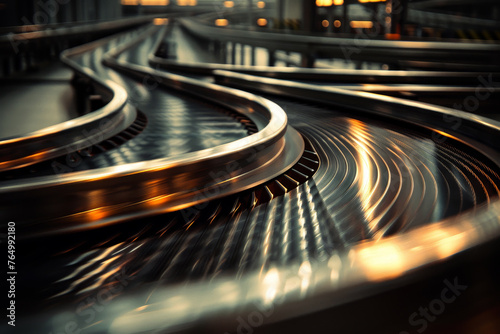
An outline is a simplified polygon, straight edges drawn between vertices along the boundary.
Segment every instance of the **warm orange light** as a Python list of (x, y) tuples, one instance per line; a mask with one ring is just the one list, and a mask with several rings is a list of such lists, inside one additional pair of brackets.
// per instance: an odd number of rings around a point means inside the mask
[(156, 196), (147, 200), (146, 202), (147, 204), (148, 205), (152, 207), (158, 207), (163, 205), (168, 202), (170, 198), (169, 197), (171, 196), (165, 195), (159, 195), (161, 196)]
[(365, 3), (380, 2), (384, 2), (387, 0), (357, 0), (361, 3)]
[(146, 6), (165, 6), (169, 4), (169, 0), (141, 0), (141, 5)]
[(259, 18), (257, 21), (257, 25), (262, 26), (266, 26), (267, 24), (267, 20), (264, 18)]
[(153, 24), (156, 25), (166, 25), (168, 23), (168, 19), (166, 18), (156, 18), (153, 20)]
[(108, 216), (109, 214), (108, 210), (105, 210), (107, 209), (103, 207), (99, 207), (94, 209), (92, 209), (81, 213), (86, 213), (88, 220), (92, 222), (97, 221), (104, 218)]
[(333, 2), (333, 0), (316, 0), (316, 4), (319, 8), (320, 7), (332, 6)]
[(341, 25), (341, 21), (339, 20), (335, 20), (334, 22), (334, 26), (335, 28), (339, 28)]
[(345, 0), (333, 0), (333, 4), (336, 5), (343, 5), (344, 1)]
[(263, 1), (258, 1), (257, 3), (257, 7), (260, 8), (264, 8), (265, 6), (265, 2)]
[(387, 33), (386, 35), (385, 33), (385, 38), (389, 40), (400, 40), (401, 37), (400, 34), (396, 33), (392, 34), (391, 33)]
[(196, 6), (197, 4), (197, 0), (177, 0), (177, 5), (180, 6)]
[(218, 26), (227, 26), (229, 23), (227, 19), (216, 19), (215, 21), (215, 25)]
[(404, 266), (403, 255), (397, 246), (389, 243), (384, 243), (370, 247), (363, 248), (356, 254), (362, 269), (369, 280), (377, 281), (396, 277), (400, 275), (404, 272)]
[(232, 1), (224, 1), (224, 7), (229, 8), (233, 8), (234, 6), (234, 2)]
[(135, 6), (139, 4), (139, 0), (121, 0), (121, 5), (135, 5)]
[(328, 20), (323, 20), (322, 22), (322, 26), (326, 28), (327, 26), (328, 28), (329, 24)]
[(357, 28), (365, 28), (369, 29), (373, 27), (373, 22), (369, 21), (351, 21), (350, 24), (351, 27), (356, 29)]

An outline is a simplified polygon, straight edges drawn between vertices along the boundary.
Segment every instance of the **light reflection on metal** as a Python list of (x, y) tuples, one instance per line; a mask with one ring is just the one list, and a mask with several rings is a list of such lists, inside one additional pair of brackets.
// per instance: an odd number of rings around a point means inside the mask
[(262, 283), (262, 287), (264, 291), (264, 304), (272, 304), (276, 297), (282, 283), (280, 280), (280, 273), (276, 268), (272, 268), (266, 272), (263, 278)]
[[(372, 150), (369, 148), (362, 122), (354, 119), (349, 121), (355, 139), (356, 149), (359, 158), (357, 161), (357, 167), (358, 175), (357, 173), (358, 194), (361, 200), (363, 210), (366, 220), (372, 224), (376, 224), (373, 214), (374, 203), (372, 201), (372, 193), (377, 187), (378, 180), (377, 175), (379, 174), (378, 167), (375, 162), (375, 160), (371, 155)], [(374, 225), (371, 229), (375, 230)]]
[[(288, 34), (285, 42), (281, 33), (257, 31), (250, 31), (246, 29), (233, 29), (221, 31), (222, 27), (210, 25), (210, 18), (217, 19), (219, 15), (213, 14), (206, 17), (202, 20), (181, 18), (177, 21), (191, 33), (204, 39), (220, 41), (229, 40), (246, 40), (248, 44), (271, 45), (280, 44), (280, 50), (298, 52), (310, 52), (310, 46), (321, 48), (323, 55), (333, 58), (344, 58), (345, 56), (342, 51), (342, 46), (345, 42), (345, 38), (329, 36), (313, 36), (301, 34)], [(455, 53), (461, 57), (466, 57), (470, 60), (489, 62), (500, 50), (500, 45), (489, 43), (459, 43), (435, 41), (391, 41), (379, 39), (371, 39), (364, 52), (352, 55), (352, 59), (356, 58), (373, 62), (375, 57), (381, 59), (386, 59), (386, 55), (390, 53), (392, 58), (401, 61), (413, 61), (424, 60), (431, 57), (436, 60), (448, 61), (450, 52)], [(161, 64), (170, 69), (195, 70), (203, 69), (204, 73), (214, 69), (214, 64), (192, 64), (181, 61), (164, 60), (153, 57), (151, 63), (155, 65)], [(293, 69), (290, 67), (273, 67), (273, 74), (280, 75), (283, 69), (286, 74)], [(432, 74), (430, 82), (443, 79), (437, 74)], [(466, 78), (477, 85), (477, 75)], [(219, 68), (230, 69), (226, 64), (220, 64)], [(234, 70), (243, 66), (232, 65)], [(321, 77), (321, 70), (315, 71)], [(244, 66), (247, 70), (252, 71), (248, 66)], [(453, 73), (457, 78), (459, 73)], [(349, 23), (343, 21), (344, 25)]]
[(404, 265), (403, 267), (404, 258), (397, 246), (383, 243), (378, 245), (376, 244), (368, 248), (363, 248), (356, 252), (355, 255), (354, 261), (358, 261), (364, 273), (370, 281), (376, 281), (389, 279), (400, 276), (403, 272)]
[[(91, 228), (105, 225), (133, 216), (178, 210), (232, 193), (245, 190), (267, 181), (284, 172), (294, 165), (300, 157), (304, 147), (304, 142), (298, 133), (287, 125), (286, 115), (280, 107), (270, 101), (246, 92), (227, 88), (176, 75), (166, 74), (147, 67), (116, 60), (119, 54), (151, 34), (158, 27), (153, 27), (126, 44), (116, 47), (104, 56), (104, 63), (141, 79), (145, 76), (161, 77), (161, 84), (169, 87), (191, 92), (202, 98), (215, 101), (220, 104), (225, 103), (227, 107), (245, 115), (254, 121), (260, 131), (247, 137), (225, 144), (199, 151), (183, 154), (173, 157), (119, 165), (111, 167), (72, 173), (57, 177), (42, 177), (3, 183), (0, 196), (9, 196), (10, 204), (2, 200), (2, 205), (15, 211), (16, 194), (26, 199), (21, 193), (28, 192), (33, 197), (38, 192), (46, 193), (51, 188), (57, 188), (61, 197), (58, 207), (42, 207), (45, 219), (53, 219), (54, 223), (52, 227), (59, 232), (69, 229)], [(100, 197), (100, 203), (89, 203), (92, 205), (70, 205), (64, 192), (74, 193), (78, 184), (85, 185), (85, 191), (77, 192), (75, 196), (82, 198), (89, 198), (84, 194), (102, 189), (103, 181), (107, 190)], [(162, 194), (148, 193), (152, 180), (162, 182)], [(239, 167), (231, 173), (224, 172), (227, 168), (227, 163), (236, 161)], [(41, 233), (49, 233), (50, 229), (47, 225)], [(210, 172), (224, 176), (215, 179)], [(38, 221), (40, 215), (36, 216), (33, 220)], [(52, 215), (58, 215), (57, 219)]]
[[(104, 310), (106, 323), (102, 325), (116, 333), (130, 333), (138, 331), (163, 329), (167, 331), (190, 327), (195, 323), (201, 323), (214, 315), (231, 318), (243, 308), (252, 310), (261, 302), (267, 305), (279, 305), (284, 302), (296, 302), (294, 312), (301, 312), (306, 306), (309, 311), (330, 307), (363, 296), (363, 292), (355, 289), (362, 284), (385, 281), (404, 277), (408, 272), (420, 269), (499, 236), (500, 223), (498, 214), (500, 207), (497, 199), (493, 204), (477, 208), (477, 211), (426, 226), (392, 237), (368, 241), (331, 255), (325, 260), (302, 261), (299, 268), (292, 266), (273, 267), (266, 271), (260, 268), (239, 279), (235, 279), (230, 273), (208, 283), (192, 281), (178, 286), (158, 287), (149, 304), (134, 309), (128, 306), (137, 305), (144, 301), (143, 294), (139, 293), (133, 296), (126, 296), (118, 302), (113, 302)], [(368, 158), (369, 146), (364, 140), (366, 135), (361, 122), (352, 122), (353, 133), (359, 137), (357, 144), (365, 151), (359, 155), (364, 159)], [(288, 317), (295, 315), (284, 308), (276, 310), (277, 315)], [(369, 178), (362, 176), (363, 184), (370, 183)], [(361, 97), (375, 97), (372, 93), (358, 96)], [(397, 102), (397, 99), (385, 99), (386, 102)], [(341, 293), (344, 288), (352, 288), (346, 293)], [(155, 187), (155, 183), (148, 183), (148, 186)], [(143, 288), (149, 292), (150, 285)], [(100, 331), (97, 325), (95, 331)], [(365, 170), (370, 171), (368, 165)]]
[(168, 24), (168, 18), (156, 18), (153, 20), (153, 24), (156, 25), (164, 25)]
[[(0, 164), (0, 168), (5, 170), (23, 167), (67, 153), (67, 149), (72, 146), (81, 147), (86, 143), (94, 141), (98, 138), (106, 139), (121, 131), (132, 123), (135, 117), (135, 111), (126, 106), (127, 94), (122, 87), (113, 82), (96, 79), (98, 83), (111, 91), (113, 95), (112, 99), (104, 107), (74, 119), (14, 138), (0, 140), (0, 152), (4, 158)], [(62, 52), (61, 59), (70, 66), (84, 73), (88, 72), (68, 58), (73, 52), (78, 53), (81, 48), (75, 48)], [(95, 76), (91, 71), (89, 76)], [(90, 45), (97, 45), (96, 42)], [(84, 132), (88, 135), (83, 136)]]
[[(332, 254), (329, 258), (323, 261), (315, 261), (303, 266), (273, 267), (263, 274), (255, 271), (236, 281), (232, 275), (221, 277), (208, 283), (202, 282), (195, 282), (158, 289), (151, 299), (147, 309), (140, 312), (133, 310), (128, 311), (119, 305), (128, 302), (132, 304), (142, 297), (126, 297), (118, 303), (112, 303), (105, 311), (113, 333), (133, 333), (129, 327), (168, 331), (181, 326), (189, 327), (216, 315), (221, 322), (228, 320), (230, 327), (237, 316), (244, 316), (262, 305), (262, 310), (273, 309), (273, 318), (283, 319), (299, 315), (306, 309), (311, 312), (342, 304), (364, 296), (378, 289), (377, 284), (365, 285), (371, 283), (395, 281), (406, 276), (409, 272), (419, 269), (425, 270), (430, 265), (500, 235), (500, 216), (488, 214), (489, 209), (498, 212), (500, 208), (498, 201), (493, 207), (484, 208), (475, 214), (468, 214), (458, 218), (454, 217), (431, 225), (422, 227), (407, 233), (377, 241), (370, 241), (356, 245), (350, 249)], [(456, 240), (462, 241), (443, 257), (443, 243), (441, 236), (447, 235), (445, 245)], [(231, 284), (230, 293), (238, 298), (225, 299), (227, 284)], [(360, 290), (356, 288), (364, 284), (367, 288)], [(175, 303), (179, 303), (179, 309), (174, 308)], [(286, 307), (288, 303), (294, 307)]]

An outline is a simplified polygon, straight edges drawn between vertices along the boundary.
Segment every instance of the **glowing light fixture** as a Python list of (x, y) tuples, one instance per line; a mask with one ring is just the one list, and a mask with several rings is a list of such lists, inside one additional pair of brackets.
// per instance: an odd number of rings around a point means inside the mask
[(197, 4), (197, 0), (177, 0), (177, 5), (180, 6), (196, 6)]
[(257, 7), (260, 8), (264, 8), (265, 6), (265, 2), (263, 1), (258, 1), (257, 3)]
[(234, 6), (234, 1), (224, 1), (224, 7), (229, 8), (233, 8)]
[(332, 6), (333, 2), (333, 0), (316, 0), (316, 6), (321, 7), (323, 7)]
[(328, 28), (329, 24), (328, 20), (323, 20), (322, 22), (322, 26), (326, 28), (327, 26)]
[(215, 25), (218, 26), (227, 26), (229, 23), (227, 19), (216, 19), (215, 21)]
[(373, 27), (373, 22), (369, 21), (351, 21), (350, 24), (351, 27), (356, 29), (357, 28), (364, 28), (369, 29)]
[(164, 25), (168, 23), (168, 19), (166, 18), (156, 18), (153, 20), (153, 24), (156, 25)]
[(141, 5), (146, 6), (165, 6), (169, 4), (169, 0), (140, 0)]
[(267, 19), (263, 18), (259, 18), (257, 21), (257, 25), (262, 26), (266, 26), (267, 24)]
[(135, 6), (139, 4), (139, 0), (121, 0), (121, 5), (127, 5), (127, 6), (131, 5), (135, 5)]

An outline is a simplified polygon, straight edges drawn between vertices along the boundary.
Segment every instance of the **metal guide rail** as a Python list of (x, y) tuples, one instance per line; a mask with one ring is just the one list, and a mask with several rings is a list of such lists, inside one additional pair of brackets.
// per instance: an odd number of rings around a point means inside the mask
[[(500, 124), (490, 119), (434, 105), (370, 93), (219, 70), (212, 71), (217, 85), (130, 62), (134, 49), (151, 47), (152, 56), (160, 46), (165, 33), (152, 26), (124, 44), (109, 48), (102, 58), (104, 64), (126, 75), (142, 83), (146, 77), (168, 90), (180, 90), (243, 116), (253, 130), (244, 138), (214, 147), (170, 157), (68, 174), (57, 178), (38, 178), (0, 182), (1, 212), (20, 216), (21, 205), (31, 205), (38, 216), (26, 214), (25, 227), (46, 235), (25, 241), (40, 250), (37, 254), (24, 254), (29, 279), (49, 287), (43, 290), (25, 287), (26, 310), (39, 310), (23, 325), (29, 330), (58, 331), (69, 323), (90, 333), (185, 332), (239, 332), (243, 327), (264, 332), (284, 328), (297, 331), (307, 329), (307, 316), (335, 308), (439, 274), (452, 264), (461, 268), (474, 260), (453, 263), (500, 236), (500, 159), (498, 141)], [(358, 81), (355, 73), (343, 73), (346, 81)], [(383, 73), (361, 73), (367, 77), (384, 78)], [(47, 274), (43, 269), (46, 265), (62, 270)], [(42, 196), (49, 196), (48, 204), (36, 205)], [(88, 323), (89, 310), (100, 309)], [(111, 296), (103, 305), (103, 290)], [(460, 120), (458, 129), (455, 122), (442, 122), (446, 119)], [(239, 168), (227, 170), (235, 160)], [(455, 76), (467, 82), (468, 74)], [(405, 76), (401, 73), (393, 73), (392, 79)], [(254, 322), (257, 310), (263, 319)], [(150, 120), (138, 139), (152, 125)], [(422, 74), (419, 83), (432, 75)], [(120, 79), (125, 87), (134, 83)], [(95, 76), (89, 68), (81, 71)], [(22, 197), (25, 204), (15, 204)]]
[[(162, 84), (209, 100), (216, 101), (249, 118), (259, 131), (245, 138), (211, 148), (165, 158), (71, 173), (55, 176), (44, 176), (3, 182), (0, 190), (2, 198), (2, 217), (16, 216), (31, 226), (33, 233), (82, 228), (118, 221), (124, 218), (174, 210), (247, 189), (267, 181), (284, 172), (296, 163), (303, 151), (303, 140), (293, 129), (287, 129), (286, 116), (281, 108), (271, 102), (253, 95), (185, 78), (155, 72), (151, 69), (131, 64), (124, 64), (113, 59), (158, 28), (153, 27), (129, 42), (110, 52), (104, 57), (106, 63), (141, 78), (152, 74)], [(97, 192), (103, 193), (99, 198), (100, 222), (95, 222), (96, 202), (82, 205)], [(63, 57), (83, 53), (101, 42), (67, 51)], [(71, 62), (73, 67), (99, 81), (91, 71)], [(33, 210), (20, 216), (20, 205), (31, 203)], [(40, 198), (50, 193), (50, 203), (40, 203)], [(104, 186), (114, 188), (114, 192), (101, 192)], [(108, 104), (105, 108), (117, 112), (114, 104)], [(151, 184), (156, 184), (156, 192), (150, 192)], [(112, 87), (117, 85), (111, 82), (105, 82)], [(209, 195), (199, 196), (201, 191)], [(216, 178), (212, 175), (223, 175)]]
[(403, 60), (412, 61), (449, 62), (449, 54), (453, 52), (453, 62), (471, 64), (498, 64), (497, 54), (500, 47), (497, 43), (481, 42), (464, 42), (460, 43), (440, 41), (423, 41), (417, 40), (399, 41), (371, 38), (361, 46), (347, 39), (333, 36), (314, 36), (300, 33), (290, 34), (277, 31), (265, 31), (249, 28), (243, 29), (214, 26), (217, 14), (205, 14), (194, 18), (183, 18), (179, 20), (184, 28), (193, 34), (204, 39), (226, 42), (239, 42), (244, 41), (245, 44), (276, 50), (291, 51), (309, 54), (313, 52), (320, 58), (326, 58), (330, 57), (344, 59), (348, 50), (350, 60), (358, 60), (388, 62), (395, 61), (396, 63)]

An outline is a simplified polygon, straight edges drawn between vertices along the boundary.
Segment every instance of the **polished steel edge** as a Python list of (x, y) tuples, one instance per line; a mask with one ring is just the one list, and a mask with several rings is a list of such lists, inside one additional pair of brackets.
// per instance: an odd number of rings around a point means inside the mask
[(84, 34), (89, 33), (94, 33), (97, 31), (109, 31), (122, 29), (150, 22), (159, 15), (149, 15), (144, 17), (128, 18), (103, 22), (82, 24), (71, 27), (59, 27), (56, 25), (42, 30), (40, 25), (28, 26), (21, 27), (19, 32), (13, 32), (12, 34), (0, 35), (0, 46), (4, 44), (7, 48), (12, 48), (12, 44), (18, 41), (25, 42), (48, 38), (59, 38), (67, 36)]
[(109, 80), (103, 81), (90, 71), (70, 59), (75, 56), (92, 49), (109, 41), (115, 36), (93, 42), (89, 45), (81, 46), (63, 51), (61, 55), (61, 61), (81, 75), (88, 77), (106, 90), (111, 92), (112, 98), (104, 107), (79, 117), (17, 137), (0, 140), (0, 154), (3, 158), (0, 167), (4, 170), (24, 167), (68, 153), (85, 148), (90, 143), (95, 143), (111, 137), (125, 129), (135, 120), (136, 110), (125, 105), (128, 97), (126, 91), (120, 86)]
[[(209, 320), (213, 313), (217, 312), (217, 323), (221, 332), (238, 329), (237, 316), (245, 317), (253, 312), (270, 313), (272, 317), (263, 317), (265, 324), (311, 313), (346, 303), (399, 286), (407, 284), (432, 273), (432, 269), (451, 257), (498, 238), (500, 229), (500, 217), (494, 213), (500, 212), (500, 201), (491, 205), (490, 209), (453, 217), (398, 235), (378, 240), (364, 242), (333, 254), (328, 259), (302, 262), (294, 266), (280, 266), (258, 269), (240, 278), (229, 275), (222, 276), (209, 282), (196, 281), (167, 286), (144, 286), (142, 290), (108, 305), (103, 316), (106, 321), (92, 329), (89, 333), (98, 333), (105, 329), (112, 333), (134, 333), (135, 329), (171, 332), (183, 328), (188, 331), (192, 326)], [(148, 301), (147, 306), (126, 310), (123, 305), (144, 305), (144, 299)], [(181, 304), (183, 312), (174, 312)]]
[[(201, 63), (186, 62), (159, 57), (152, 53), (149, 57), (150, 66), (162, 68), (169, 70), (187, 72), (207, 75), (211, 75), (216, 70), (227, 70), (262, 76), (284, 79), (297, 80), (329, 81), (353, 83), (395, 83), (448, 84), (452, 85), (465, 84), (478, 85), (478, 80), (481, 76), (486, 77), (492, 76), (493, 81), (500, 78), (500, 73), (496, 72), (487, 72), (475, 71), (471, 72), (433, 71), (413, 71), (391, 70), (362, 70), (319, 68), (304, 68), (261, 66), (235, 65), (231, 64)], [(202, 33), (203, 37), (208, 40), (217, 39), (218, 37), (212, 38)], [(182, 24), (185, 25), (185, 20), (181, 20)], [(196, 35), (200, 34), (190, 31)], [(228, 29), (224, 28), (214, 28), (217, 29)], [(259, 34), (265, 34), (260, 31)]]
[[(159, 57), (152, 54), (149, 58), (150, 65), (168, 70), (194, 73), (206, 75), (212, 75), (215, 70), (225, 70), (238, 72), (260, 76), (282, 79), (295, 80), (326, 81), (334, 83), (364, 83), (368, 84), (385, 83), (432, 84), (439, 84), (460, 85), (464, 84), (477, 85), (480, 83), (479, 78), (482, 77), (487, 80), (491, 75), (491, 80), (496, 81), (500, 79), (500, 73), (496, 72), (462, 72), (440, 71), (413, 71), (391, 70), (364, 70), (313, 68), (305, 68), (258, 66), (240, 65), (209, 63), (200, 63), (186, 62)], [(420, 90), (425, 90), (425, 87), (421, 87)]]
[[(32, 228), (33, 233), (53, 233), (108, 224), (123, 219), (176, 210), (248, 189), (267, 181), (286, 171), (298, 161), (304, 148), (303, 139), (295, 130), (287, 126), (287, 118), (285, 112), (273, 102), (246, 92), (154, 70), (150, 68), (118, 61), (114, 57), (127, 48), (122, 45), (106, 53), (102, 60), (105, 64), (132, 76), (142, 78), (149, 76), (163, 86), (182, 91), (230, 108), (250, 118), (259, 127), (259, 132), (233, 142), (200, 151), (183, 154), (178, 156), (80, 172), (75, 172), (53, 177), (41, 177), (23, 180), (3, 182), (0, 188), (0, 217), (15, 215), (16, 219)], [(146, 36), (155, 32), (157, 28), (150, 28), (125, 45), (129, 48)], [(20, 202), (31, 207), (31, 212), (22, 212)]]
[[(207, 34), (209, 34), (214, 37), (213, 32), (217, 31), (222, 35), (221, 38), (235, 36), (245, 36), (244, 33), (249, 33), (248, 38), (252, 38), (260, 37), (264, 40), (273, 40), (277, 41), (285, 39), (287, 41), (302, 43), (302, 42), (315, 44), (334, 45), (343, 45), (342, 41), (346, 42), (344, 36), (353, 37), (352, 35), (345, 35), (342, 37), (334, 37), (333, 35), (323, 36), (312, 35), (299, 31), (292, 34), (287, 32), (283, 33), (278, 30), (274, 30), (270, 29), (270, 32), (257, 27), (234, 28), (230, 26), (220, 27), (213, 26), (215, 20), (219, 18), (220, 13), (208, 13), (186, 18), (181, 18), (180, 21), (183, 25), (187, 22), (196, 22), (196, 26), (203, 26), (205, 27), (197, 32)], [(456, 43), (459, 40), (449, 41), (408, 41), (372, 39), (369, 44), (373, 43), (373, 47), (387, 47), (392, 49), (403, 48), (422, 48), (432, 50), (443, 50), (447, 49), (454, 50), (459, 50), (463, 49), (472, 50), (476, 49), (481, 51), (494, 50), (498, 50), (500, 47), (497, 43), (485, 41)], [(225, 18), (231, 21), (231, 16), (237, 17), (242, 15), (245, 20), (246, 18), (245, 12), (235, 12), (235, 14), (230, 12), (225, 14)], [(280, 35), (280, 39), (275, 37)]]
[[(160, 286), (154, 283), (143, 287), (134, 293), (108, 305), (102, 318), (107, 320), (92, 329), (91, 333), (106, 331), (113, 333), (133, 333), (136, 329), (172, 332), (185, 330), (189, 332), (194, 326), (209, 322), (213, 314), (217, 314), (217, 330), (235, 332), (240, 324), (237, 320), (240, 316), (244, 318), (255, 312), (273, 315), (262, 319), (264, 324), (291, 318), (336, 306), (415, 281), (431, 274), (447, 260), (500, 237), (500, 200), (496, 199), (473, 210), (393, 236), (366, 241), (336, 252), (323, 260), (305, 261), (292, 266), (259, 267), (242, 278), (233, 273), (223, 275), (209, 282), (201, 281), (184, 282), (178, 285)], [(497, 138), (500, 133), (499, 122), (423, 103), (413, 103), (400, 99), (389, 100), (382, 96), (338, 90), (321, 91), (324, 97), (326, 92), (338, 99), (342, 94), (352, 100), (361, 99), (363, 103), (355, 104), (357, 110), (368, 98), (373, 102), (364, 107), (369, 112), (374, 104), (394, 104), (406, 110), (422, 111), (426, 108), (438, 116), (453, 115), (474, 123), (478, 129), (486, 129)], [(219, 81), (235, 84), (234, 77), (250, 80), (256, 85), (257, 78), (229, 72), (216, 72)], [(285, 87), (291, 83), (272, 79), (260, 78), (269, 84), (266, 90), (278, 94), (278, 83)], [(318, 86), (302, 85), (302, 92), (306, 97)], [(375, 110), (374, 113), (385, 117), (388, 111)], [(123, 309), (124, 304), (145, 306)], [(404, 120), (404, 115), (393, 115)], [(497, 156), (495, 163), (500, 161)]]
[[(225, 27), (216, 27), (195, 18), (183, 18), (179, 20), (184, 27), (193, 34), (209, 40), (228, 41), (238, 42), (244, 40), (246, 44), (253, 44), (275, 50), (280, 50), (302, 52), (309, 52), (313, 47), (315, 51), (324, 53), (334, 57), (345, 58), (345, 48), (352, 44), (344, 38), (316, 36), (296, 34), (289, 34), (274, 32), (265, 32), (248, 29), (237, 29)], [(392, 41), (371, 39), (369, 44), (359, 52), (350, 54), (351, 59), (365, 59), (369, 56), (371, 61), (387, 61), (387, 56), (389, 52), (393, 58), (398, 60), (405, 59), (448, 59), (450, 52), (454, 52), (455, 59), (476, 60), (489, 60), (493, 62), (498, 62), (496, 55), (500, 50), (500, 45), (493, 43), (464, 43), (429, 41)]]
[(313, 68), (299, 68), (281, 67), (277, 68), (269, 67), (262, 67), (260, 68), (251, 68), (236, 70), (244, 73), (281, 79), (319, 81), (325, 81), (337, 83), (395, 83), (418, 84), (435, 84), (462, 85), (467, 84), (476, 86), (480, 83), (479, 78), (482, 77), (487, 80), (490, 75), (493, 80), (500, 79), (500, 73), (496, 72), (462, 72), (440, 71), (414, 71), (392, 70), (361, 70), (339, 69)]
[[(297, 98), (314, 102), (326, 103), (333, 106), (357, 110), (400, 121), (410, 123), (440, 131), (448, 131), (453, 134), (462, 136), (471, 140), (471, 143), (478, 142), (496, 150), (488, 150), (483, 152), (499, 165), (499, 155), (500, 143), (495, 139), (500, 132), (500, 122), (489, 118), (458, 110), (418, 101), (413, 101), (395, 97), (366, 92), (360, 92), (332, 87), (328, 87), (291, 81), (256, 76), (221, 70), (214, 72), (216, 83), (251, 90)], [(455, 122), (446, 121), (448, 116), (454, 119), (460, 119), (460, 126), (456, 129)]]

